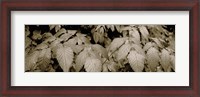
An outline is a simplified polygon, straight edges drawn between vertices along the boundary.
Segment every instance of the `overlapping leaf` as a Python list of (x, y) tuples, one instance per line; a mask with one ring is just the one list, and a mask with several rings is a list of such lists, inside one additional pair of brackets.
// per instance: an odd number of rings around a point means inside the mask
[(170, 67), (170, 56), (169, 52), (165, 49), (164, 48), (161, 52), (161, 59), (160, 63), (166, 73), (169, 69)]
[(116, 50), (121, 46), (123, 45), (121, 44), (125, 44), (123, 43), (127, 40), (126, 36), (125, 38), (116, 38), (111, 42), (109, 50), (111, 51), (109, 52), (112, 52)]
[(145, 58), (144, 56), (140, 54), (135, 51), (131, 51), (129, 55), (128, 56), (128, 60), (132, 69), (136, 72), (142, 72), (144, 68), (144, 64)]
[(159, 56), (159, 52), (156, 48), (152, 47), (147, 51), (146, 57), (147, 55), (147, 61), (148, 65), (153, 73), (154, 72), (155, 72), (157, 67), (159, 64), (160, 57)]
[(62, 47), (64, 48), (60, 48), (57, 50), (56, 57), (60, 66), (63, 70), (64, 72), (68, 72), (70, 68), (72, 65), (73, 60), (74, 56), (73, 51), (70, 47), (65, 48), (67, 47)]
[(102, 70), (102, 64), (100, 60), (90, 57), (88, 57), (85, 62), (85, 63), (84, 67), (87, 72), (101, 72)]
[(130, 51), (131, 47), (129, 43), (125, 44), (121, 47), (119, 49), (117, 53), (117, 60), (127, 59), (126, 58), (127, 56)]

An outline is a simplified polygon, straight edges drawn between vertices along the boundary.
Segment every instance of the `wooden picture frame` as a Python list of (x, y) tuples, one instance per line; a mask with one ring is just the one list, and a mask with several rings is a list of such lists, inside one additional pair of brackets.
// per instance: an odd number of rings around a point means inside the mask
[[(0, 96), (5, 97), (20, 97), (31, 96), (38, 97), (69, 96), (121, 96), (148, 97), (200, 97), (200, 83), (199, 49), (199, 16), (199, 4), (200, 0), (138, 0), (117, 0), (115, 1), (111, 0), (105, 1), (107, 0), (84, 0), (86, 1), (78, 0), (65, 0), (67, 1), (61, 0), (37, 0), (33, 1), (29, 0), (2, 0), (1, 3), (1, 19), (0, 42), (1, 46), (0, 51), (0, 66), (1, 64), (0, 73), (0, 90), (1, 88)], [(15, 86), (11, 86), (11, 49), (13, 49), (11, 45), (11, 11), (189, 11), (189, 15), (190, 19), (189, 23), (190, 27), (190, 32), (189, 30), (190, 38), (189, 42), (190, 50), (190, 54), (189, 58), (190, 64), (190, 81), (189, 86), (128, 86), (62, 86), (64, 87), (58, 86)]]

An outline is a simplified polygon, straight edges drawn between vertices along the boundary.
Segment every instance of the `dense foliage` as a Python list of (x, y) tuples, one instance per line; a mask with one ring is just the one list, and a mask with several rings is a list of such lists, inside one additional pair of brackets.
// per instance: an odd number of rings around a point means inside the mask
[(92, 72), (175, 72), (175, 25), (25, 25), (25, 71), (28, 72)]

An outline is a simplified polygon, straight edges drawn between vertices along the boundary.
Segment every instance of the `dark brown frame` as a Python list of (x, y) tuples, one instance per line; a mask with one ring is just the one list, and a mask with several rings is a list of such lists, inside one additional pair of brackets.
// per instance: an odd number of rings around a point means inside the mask
[[(74, 96), (119, 96), (119, 97), (123, 96), (146, 97), (200, 97), (200, 77), (199, 54), (200, 56), (199, 49), (199, 26), (200, 28), (199, 21), (199, 8), (200, 10), (199, 4), (199, 0), (115, 0), (117, 1), (111, 0), (64, 0), (32, 0), (34, 1), (28, 0), (2, 0), (1, 3), (1, 11), (0, 46), (0, 87), (1, 91), (0, 93), (0, 97), (8, 97), (12, 96), (22, 97), (26, 96), (37, 97), (41, 97)], [(152, 86), (147, 87), (141, 86), (142, 87), (136, 86), (115, 86), (111, 87), (105, 86), (83, 86), (85, 87), (77, 86), (72, 86), (54, 87), (50, 86), (46, 87), (38, 86), (33, 87), (29, 86), (25, 87), (19, 86), (11, 86), (11, 68), (10, 70), (11, 64), (11, 49), (13, 49), (11, 46), (11, 11), (25, 11), (36, 11), (34, 10), (42, 11), (58, 11), (62, 10), (69, 11), (189, 11), (190, 13), (190, 37), (190, 60), (190, 84), (188, 87), (184, 86), (174, 87), (176, 86), (162, 86), (158, 87)]]

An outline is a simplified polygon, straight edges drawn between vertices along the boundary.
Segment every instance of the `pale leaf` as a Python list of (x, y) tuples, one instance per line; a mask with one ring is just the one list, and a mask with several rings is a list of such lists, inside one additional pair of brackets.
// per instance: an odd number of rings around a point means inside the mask
[(26, 32), (25, 30), (25, 35), (26, 37), (30, 35), (30, 31), (28, 29)]
[(131, 51), (129, 55), (128, 56), (128, 60), (132, 69), (136, 72), (142, 72), (144, 68), (144, 64), (145, 58), (144, 56), (140, 54), (135, 51)]
[(129, 40), (135, 44), (140, 45), (141, 45), (141, 41), (136, 38), (132, 37), (129, 37)]
[(51, 49), (49, 48), (45, 49), (44, 49), (41, 51), (40, 52), (38, 60), (38, 64), (37, 62), (39, 68), (40, 68), (41, 71), (47, 71), (47, 69), (50, 65), (51, 59)]
[(62, 41), (67, 41), (72, 35), (67, 33), (64, 34), (59, 37), (62, 39), (64, 40)]
[(90, 57), (88, 57), (85, 62), (85, 66), (84, 67), (87, 72), (101, 72), (102, 70), (102, 64), (100, 60)]
[(49, 25), (51, 31), (53, 28), (55, 28), (56, 25)]
[(144, 38), (144, 39), (148, 40), (149, 33), (146, 27), (145, 26), (141, 26), (140, 25), (139, 30)]
[(52, 58), (56, 58), (56, 54), (58, 49), (61, 48), (63, 48), (63, 44), (59, 43), (60, 44), (55, 45), (57, 46), (51, 47), (52, 53)]
[(55, 32), (59, 31), (61, 27), (60, 25), (56, 25), (55, 28)]
[(98, 29), (102, 27), (102, 25), (98, 25), (95, 30), (97, 31)]
[(60, 48), (57, 50), (56, 57), (60, 66), (63, 70), (64, 72), (68, 72), (70, 68), (72, 65), (73, 60), (74, 56), (73, 51), (70, 47), (65, 48), (65, 47), (61, 48)]
[(140, 35), (138, 31), (135, 27), (131, 27), (133, 28), (129, 31), (129, 35), (132, 37), (133, 37), (138, 41), (140, 41)]
[(76, 37), (71, 39), (70, 39), (62, 45), (65, 45), (63, 46), (72, 45), (76, 45), (76, 44), (78, 40), (78, 38)]
[(147, 55), (147, 63), (152, 72), (155, 72), (157, 67), (159, 64), (160, 57), (159, 56), (159, 52), (156, 48), (152, 47), (147, 51), (146, 57)]
[(81, 53), (80, 52), (75, 61), (76, 62), (75, 66), (74, 66), (76, 71), (79, 72), (82, 68), (84, 65), (86, 60), (89, 56), (88, 52), (85, 48)]
[(42, 43), (38, 45), (37, 46), (35, 49), (37, 50), (40, 50), (48, 48), (48, 45), (46, 43)]
[(78, 39), (77, 38), (78, 45), (81, 45), (82, 43), (86, 44), (90, 43), (90, 41), (88, 38), (87, 39), (85, 34), (77, 33), (76, 35)]
[(39, 51), (34, 51), (34, 52), (30, 54), (27, 56), (26, 55), (25, 62), (25, 71), (31, 70), (31, 71), (35, 69), (37, 66), (36, 64), (38, 60), (38, 57), (40, 53)]
[(108, 54), (105, 48), (102, 46), (98, 44), (94, 44), (93, 46), (92, 44), (92, 49), (99, 54), (99, 55), (105, 57), (103, 58), (108, 58)]
[(117, 55), (117, 60), (127, 59), (126, 58), (127, 56), (130, 51), (131, 47), (129, 43), (125, 44), (121, 47), (119, 49)]
[(84, 49), (84, 45), (77, 45), (69, 44), (65, 44), (64, 47), (71, 47), (73, 51), (77, 54)]
[(50, 48), (53, 48), (60, 44), (62, 43), (60, 43), (61, 41), (58, 37), (57, 39), (53, 41), (50, 45)]
[(67, 33), (71, 35), (75, 35), (77, 31), (78, 30), (67, 30)]
[(165, 49), (164, 48), (161, 52), (161, 59), (160, 63), (163, 68), (165, 72), (167, 72), (170, 66), (170, 56), (169, 52)]
[(51, 43), (57, 39), (55, 38), (57, 37), (53, 36), (48, 38), (42, 43)]
[(127, 39), (126, 37), (124, 38), (116, 38), (111, 42), (109, 50), (112, 52), (113, 52), (119, 48), (121, 46), (122, 46)]
[(117, 72), (119, 70), (120, 66), (120, 65), (114, 62), (110, 62), (110, 61), (107, 63), (109, 71), (113, 72)]
[(135, 49), (138, 53), (144, 56), (145, 56), (145, 53), (141, 46), (136, 44), (131, 44), (131, 47)]
[(29, 37), (25, 37), (25, 48), (26, 48), (30, 46), (32, 41)]
[(93, 32), (93, 38), (96, 44), (100, 39), (100, 34), (97, 32)]
[(157, 38), (152, 38), (152, 40), (159, 46), (157, 47), (163, 48), (164, 47), (160, 40)]
[(170, 55), (171, 62), (172, 66), (172, 68), (175, 72), (175, 56), (174, 55)]
[(121, 33), (121, 30), (120, 25), (115, 25), (117, 31)]
[(50, 32), (47, 32), (43, 34), (42, 37), (43, 39), (47, 39), (53, 36)]
[(115, 26), (114, 25), (110, 25), (110, 29), (111, 29), (113, 33), (115, 29)]
[(67, 32), (64, 28), (61, 29), (53, 36), (58, 37), (63, 34)]
[(108, 72), (108, 64), (104, 63), (106, 64), (103, 64), (102, 71), (104, 72)]
[(144, 51), (146, 51), (153, 46), (152, 43), (153, 42), (149, 42), (145, 44), (143, 48)]
[(41, 31), (36, 30), (34, 31), (33, 32), (32, 39), (35, 40), (40, 40), (42, 38)]
[(160, 66), (157, 67), (157, 72), (163, 72), (162, 67)]

